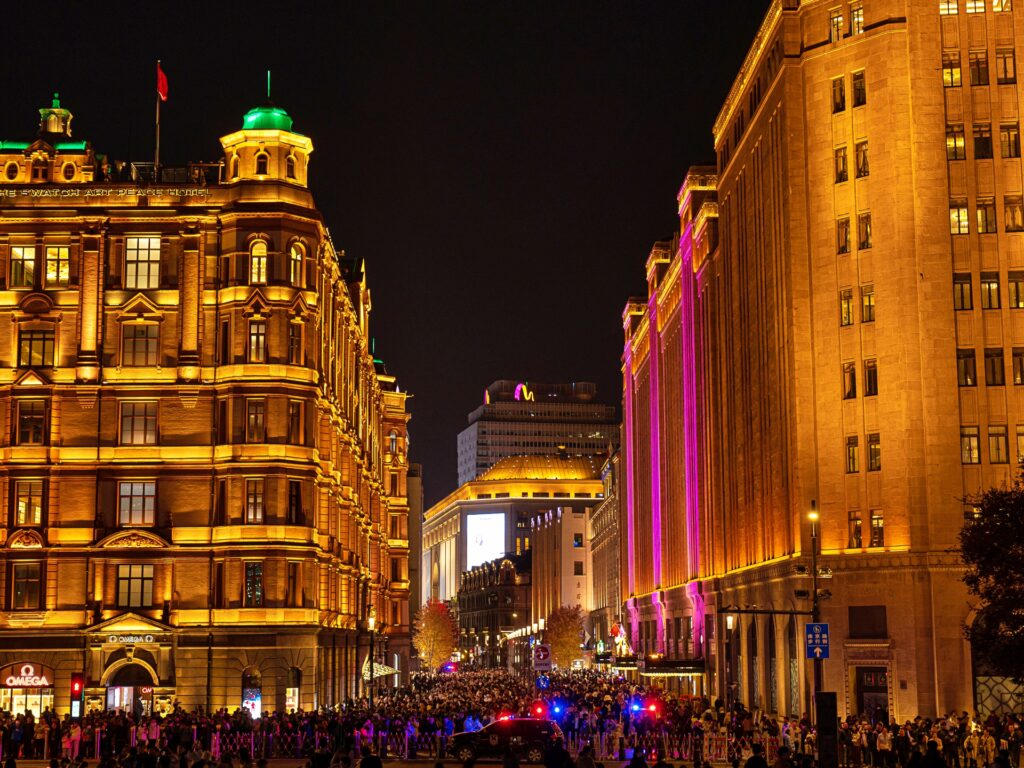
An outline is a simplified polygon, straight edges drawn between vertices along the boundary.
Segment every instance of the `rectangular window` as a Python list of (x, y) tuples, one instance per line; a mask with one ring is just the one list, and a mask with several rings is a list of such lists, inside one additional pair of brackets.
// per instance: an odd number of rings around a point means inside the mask
[(886, 609), (886, 605), (862, 605), (860, 606), (848, 606), (848, 616), (849, 638), (854, 639), (883, 639), (888, 638)]
[(858, 107), (866, 104), (866, 80), (864, 71), (852, 73), (852, 88), (853, 106)]
[(158, 362), (159, 326), (155, 324), (125, 324), (123, 328), (123, 338), (122, 365), (127, 367), (142, 366), (155, 366)]
[(834, 149), (834, 161), (835, 183), (841, 183), (848, 181), (847, 154), (847, 148), (844, 146)]
[(584, 576), (584, 565), (583, 561), (577, 560), (573, 563), (574, 567), (573, 574), (575, 576)]
[(157, 421), (158, 405), (156, 401), (145, 401), (141, 402), (125, 402), (121, 404), (120, 442), (123, 445), (155, 445), (157, 441)]
[(856, 177), (860, 178), (869, 176), (868, 144), (867, 140), (855, 142)]
[(831, 84), (832, 104), (832, 110), (833, 114), (840, 113), (845, 110), (845, 83), (844, 78), (837, 78), (832, 80)]
[(870, 536), (869, 547), (884, 547), (884, 520), (882, 510), (871, 510), (870, 517)]
[(993, 12), (1008, 12), (1012, 10), (1012, 0), (993, 0)]
[(125, 267), (124, 284), (125, 288), (142, 290), (159, 288), (160, 270), (161, 242), (159, 237), (127, 237), (125, 247)]
[(959, 124), (954, 124), (946, 126), (946, 138), (947, 160), (962, 160), (966, 158), (964, 126)]
[(245, 563), (245, 578), (244, 607), (262, 607), (264, 602), (263, 581), (263, 563), (258, 561), (249, 561)]
[(966, 201), (951, 201), (949, 208), (950, 230), (950, 234), (954, 235), (969, 234), (969, 222), (968, 209)]
[(1002, 348), (989, 348), (984, 351), (986, 381), (986, 385), (991, 386), (1005, 386), (1005, 369)]
[(47, 246), (45, 250), (46, 262), (46, 287), (68, 287), (70, 278), (70, 259), (68, 246)]
[(35, 248), (31, 246), (12, 246), (10, 250), (11, 254), (10, 283), (10, 288), (34, 288), (35, 274)]
[(303, 365), (302, 344), (302, 325), (297, 323), (289, 323), (288, 330), (288, 356), (289, 364), (298, 365)]
[(853, 293), (852, 289), (844, 289), (840, 291), (840, 322), (841, 326), (847, 326), (852, 325), (854, 321), (853, 298)]
[(250, 478), (246, 480), (245, 524), (262, 524), (264, 521), (264, 478)]
[(961, 426), (961, 460), (963, 464), (976, 464), (980, 463), (980, 440), (978, 426)]
[(41, 602), (42, 592), (42, 576), (43, 564), (39, 562), (15, 562), (13, 566), (13, 573), (12, 578), (13, 582), (11, 610), (39, 610), (42, 606)]
[(289, 264), (290, 272), (289, 276), (291, 285), (297, 287), (302, 287), (303, 279), (303, 253), (299, 246), (293, 244), (290, 249)]
[(251, 320), (249, 324), (248, 358), (250, 363), (261, 363), (266, 362), (266, 336), (267, 330), (266, 321), (262, 320)]
[(843, 15), (841, 10), (837, 9), (830, 11), (829, 19), (829, 38), (830, 42), (836, 42), (842, 39), (843, 35)]
[(957, 15), (958, 11), (958, 0), (939, 0), (939, 9), (940, 15)]
[(984, 13), (985, 11), (986, 0), (965, 0), (965, 9), (967, 13)]
[(878, 376), (877, 361), (873, 359), (864, 360), (864, 396), (878, 396)]
[(997, 309), (1001, 307), (998, 274), (994, 273), (982, 273), (980, 282), (981, 300), (981, 305), (983, 309)]
[(1000, 134), (1001, 156), (1004, 158), (1020, 158), (1020, 150), (1019, 123), (1013, 123), (1000, 125)]
[(864, 30), (864, 12), (862, 3), (851, 3), (850, 9), (851, 23), (851, 34), (856, 35), (863, 34)]
[(858, 215), (858, 250), (868, 249), (872, 247), (872, 236), (871, 213), (862, 213)]
[(850, 219), (845, 217), (837, 220), (837, 225), (836, 229), (837, 237), (837, 254), (848, 254), (850, 251)]
[(134, 565), (119, 565), (117, 578), (118, 592), (118, 607), (125, 608), (146, 608), (151, 607), (153, 600), (154, 565), (132, 564)]
[(54, 330), (21, 330), (19, 334), (19, 367), (54, 367), (55, 338)]
[(862, 530), (862, 519), (860, 511), (850, 511), (848, 514), (848, 548), (859, 549), (863, 547)]
[(118, 486), (119, 504), (118, 509), (119, 525), (124, 526), (155, 526), (155, 509), (156, 480), (131, 481), (119, 481)]
[(1005, 425), (999, 425), (997, 426), (990, 426), (988, 430), (988, 443), (990, 464), (1004, 464), (1008, 463), (1008, 442), (1007, 429)]
[(953, 282), (954, 294), (954, 308), (957, 310), (969, 310), (973, 309), (973, 304), (971, 278), (969, 274), (954, 274)]
[(942, 53), (942, 63), (943, 83), (945, 88), (957, 87), (961, 87), (961, 63), (959, 51), (948, 51)]
[(257, 241), (253, 246), (250, 253), (250, 284), (265, 284), (267, 280), (268, 254), (266, 244), (261, 241)]
[(1024, 309), (1024, 272), (1008, 272), (1008, 283), (1009, 305), (1010, 309)]
[[(288, 489), (288, 524), (293, 525), (300, 525), (304, 523), (304, 517), (302, 509), (302, 483), (298, 480), (289, 480)], [(394, 536), (391, 538), (398, 538)]]
[(246, 400), (246, 440), (250, 443), (257, 443), (265, 441), (265, 427), (266, 401), (262, 398), (250, 398)]
[(1018, 425), (1016, 429), (1017, 447), (1017, 459), (1018, 463), (1024, 463), (1024, 425)]
[(975, 387), (977, 382), (976, 371), (976, 357), (974, 349), (957, 349), (957, 365), (958, 385), (961, 387)]
[(979, 198), (976, 211), (977, 216), (978, 232), (983, 234), (988, 233), (996, 234), (997, 230), (995, 201), (991, 199), (984, 200)]
[(42, 480), (17, 480), (14, 484), (15, 510), (15, 526), (38, 526), (42, 525), (43, 499), (43, 490), (44, 484)]
[(287, 604), (292, 607), (297, 607), (301, 606), (300, 574), (301, 563), (297, 562), (288, 562), (287, 567)]
[(856, 384), (856, 366), (854, 362), (843, 363), (843, 399), (851, 399), (855, 398), (857, 389)]
[(974, 124), (973, 129), (974, 153), (975, 159), (991, 159), (993, 155), (991, 128), (990, 124)]
[(867, 435), (868, 455), (868, 471), (880, 471), (881, 467), (880, 435), (876, 433)]
[(1006, 232), (1017, 232), (1024, 231), (1024, 201), (1019, 197), (1013, 197), (1007, 196), (1004, 200), (1004, 227)]
[(1014, 49), (996, 49), (996, 75), (998, 84), (1011, 84), (1016, 83), (1015, 54)]
[(288, 404), (287, 437), (288, 444), (299, 445), (302, 443), (302, 401), (296, 400), (290, 400)]
[(855, 473), (859, 472), (859, 449), (857, 436), (851, 436), (846, 438), (846, 473)]
[(989, 73), (987, 51), (969, 51), (969, 66), (970, 82), (972, 86), (989, 85)]
[(17, 412), (17, 420), (16, 443), (20, 445), (43, 445), (46, 441), (46, 427), (47, 405), (45, 400), (18, 400), (16, 404)]
[(580, 548), (584, 546), (583, 533), (573, 533), (573, 548)]
[(875, 321), (875, 294), (873, 284), (861, 286), (861, 296), (862, 322), (867, 323)]

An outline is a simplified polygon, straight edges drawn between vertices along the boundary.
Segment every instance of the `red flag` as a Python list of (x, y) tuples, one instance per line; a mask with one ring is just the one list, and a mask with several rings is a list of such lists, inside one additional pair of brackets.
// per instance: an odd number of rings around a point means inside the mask
[(157, 91), (161, 101), (167, 101), (168, 97), (168, 83), (167, 78), (160, 65), (159, 60), (157, 63)]

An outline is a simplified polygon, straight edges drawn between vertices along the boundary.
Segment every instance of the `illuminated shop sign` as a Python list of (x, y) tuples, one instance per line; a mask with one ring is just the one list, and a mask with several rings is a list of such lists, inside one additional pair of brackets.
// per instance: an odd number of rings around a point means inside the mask
[(20, 186), (15, 188), (0, 188), (0, 199), (9, 198), (76, 198), (80, 199), (99, 198), (179, 197), (208, 197), (212, 192), (204, 186), (186, 187), (91, 187), (42, 188)]
[(112, 643), (122, 643), (126, 644), (143, 643), (151, 643), (155, 642), (154, 636), (150, 634), (142, 635), (127, 634), (121, 635), (112, 635), (107, 636), (107, 642)]
[(527, 383), (518, 383), (515, 390), (514, 395), (515, 400), (531, 401), (535, 400), (534, 394), (528, 387)]
[(28, 663), (18, 663), (0, 667), (0, 680), (6, 688), (36, 688), (53, 686), (54, 673), (52, 668), (40, 664)]

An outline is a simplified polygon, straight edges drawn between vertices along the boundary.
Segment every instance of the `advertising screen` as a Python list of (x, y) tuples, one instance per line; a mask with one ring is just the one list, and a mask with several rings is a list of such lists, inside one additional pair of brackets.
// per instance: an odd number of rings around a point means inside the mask
[(497, 558), (505, 554), (505, 513), (485, 513), (467, 515), (467, 545), (466, 566), (467, 570), (483, 563)]

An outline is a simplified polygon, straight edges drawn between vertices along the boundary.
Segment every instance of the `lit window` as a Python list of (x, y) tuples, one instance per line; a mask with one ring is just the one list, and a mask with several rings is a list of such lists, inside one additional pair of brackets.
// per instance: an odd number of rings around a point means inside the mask
[(846, 473), (855, 473), (859, 472), (859, 449), (857, 436), (851, 436), (846, 438)]
[(880, 471), (881, 467), (880, 435), (876, 433), (868, 435), (867, 439), (868, 451), (868, 472)]
[(573, 533), (573, 548), (580, 548), (584, 546), (583, 533)]
[(121, 426), (120, 441), (122, 445), (152, 445), (157, 443), (157, 402), (153, 401), (127, 402), (121, 404)]
[(1002, 348), (990, 348), (984, 350), (984, 358), (986, 378), (986, 385), (991, 386), (1005, 386), (1005, 377), (1004, 354)]
[(118, 591), (118, 607), (125, 608), (146, 608), (152, 605), (153, 597), (154, 565), (139, 564), (137, 565), (119, 565), (117, 581)]
[(963, 464), (976, 464), (980, 463), (980, 440), (978, 426), (961, 426), (961, 460)]
[(15, 526), (38, 526), (42, 525), (43, 493), (44, 484), (42, 480), (17, 480), (15, 484)]
[(34, 288), (35, 270), (35, 248), (28, 246), (11, 246), (10, 288)]
[(1008, 275), (1008, 283), (1009, 305), (1010, 309), (1024, 309), (1024, 272), (1010, 272)]
[(947, 125), (946, 134), (947, 160), (962, 160), (966, 158), (965, 141), (965, 134), (963, 125)]
[(834, 149), (834, 161), (835, 183), (841, 183), (848, 180), (847, 157), (847, 148), (844, 146)]
[(265, 439), (265, 417), (266, 403), (264, 399), (260, 398), (251, 398), (246, 400), (247, 418), (247, 442), (263, 442)]
[(46, 438), (46, 400), (18, 400), (17, 405), (17, 424), (16, 441), (18, 445), (44, 445)]
[(983, 273), (981, 276), (980, 288), (981, 292), (981, 303), (982, 309), (997, 309), (1001, 307), (998, 274), (994, 273)]
[(848, 540), (848, 547), (857, 549), (862, 548), (863, 544), (862, 535), (862, 520), (860, 511), (850, 511), (848, 514), (848, 529), (849, 533)]
[(1024, 463), (1024, 425), (1018, 425), (1016, 429), (1017, 451), (1017, 459), (1018, 463)]
[(262, 607), (264, 602), (263, 585), (263, 562), (258, 562), (250, 561), (245, 563), (245, 589), (243, 597), (244, 607)]
[(965, 0), (965, 11), (968, 13), (984, 13), (986, 9), (986, 0)]
[(878, 378), (877, 361), (872, 359), (864, 360), (864, 396), (877, 396), (878, 392)]
[(119, 501), (118, 513), (120, 526), (153, 526), (155, 522), (155, 503), (156, 481), (152, 480), (145, 481), (120, 481), (118, 485)]
[(1024, 231), (1024, 200), (1019, 197), (1008, 197), (1004, 198), (1004, 227), (1006, 232), (1017, 232)]
[(870, 213), (862, 213), (858, 215), (858, 250), (868, 249), (872, 247), (872, 226)]
[(1012, 368), (1013, 384), (1016, 386), (1024, 385), (1024, 348), (1018, 348), (1016, 347), (1012, 349)]
[(972, 387), (976, 386), (976, 358), (974, 349), (957, 349), (957, 367), (958, 385), (961, 387)]
[(253, 243), (250, 253), (250, 284), (265, 284), (267, 281), (267, 270), (268, 254), (266, 241), (258, 240)]
[(853, 106), (858, 107), (866, 104), (866, 81), (864, 72), (860, 71), (852, 74), (852, 82)]
[(973, 309), (973, 304), (971, 280), (970, 274), (954, 274), (953, 286), (954, 290), (954, 308), (957, 310), (969, 310)]
[(1010, 49), (998, 49), (996, 52), (996, 72), (998, 84), (1011, 84), (1016, 83), (1015, 52), (1011, 47)]
[(996, 210), (994, 200), (980, 200), (979, 198), (976, 211), (978, 227), (978, 233), (996, 233), (997, 229), (996, 220)]
[(949, 211), (950, 223), (950, 233), (954, 235), (969, 233), (969, 220), (967, 204), (965, 201), (956, 201), (950, 203)]
[(1011, 124), (1004, 124), (1000, 126), (1000, 134), (1001, 156), (1004, 158), (1020, 158), (1020, 148), (1019, 127), (1017, 123)]
[(123, 326), (123, 341), (122, 366), (156, 366), (158, 359), (159, 327), (154, 324), (129, 324)]
[(21, 330), (19, 334), (19, 367), (54, 367), (54, 330)]
[(841, 326), (848, 326), (852, 325), (854, 321), (853, 298), (853, 293), (852, 289), (845, 289), (840, 291), (840, 322)]
[(844, 78), (837, 78), (832, 80), (831, 84), (832, 100), (832, 110), (833, 114), (845, 111), (845, 85)]
[(862, 322), (866, 323), (875, 321), (875, 294), (873, 284), (861, 286)]
[(853, 362), (843, 363), (843, 399), (852, 399), (856, 397), (856, 367)]
[(980, 86), (989, 84), (989, 75), (987, 51), (969, 51), (969, 64), (970, 82), (972, 86)]
[(870, 534), (869, 547), (884, 547), (884, 518), (881, 510), (872, 510), (870, 514)]
[(1008, 463), (1008, 445), (1007, 430), (1006, 426), (989, 426), (988, 433), (989, 459), (991, 464), (1004, 464)]
[(958, 11), (958, 0), (939, 0), (939, 9), (940, 15), (957, 15)]
[(868, 144), (867, 140), (856, 142), (855, 147), (856, 177), (860, 178), (869, 176)]
[(125, 269), (124, 284), (125, 288), (142, 290), (159, 288), (161, 243), (160, 237), (127, 237), (125, 248)]
[(13, 566), (13, 585), (11, 610), (37, 610), (41, 609), (42, 585), (42, 574), (43, 564), (39, 562), (15, 562)]
[(845, 217), (837, 220), (836, 232), (837, 242), (837, 254), (848, 254), (850, 251), (850, 222), (849, 218)]
[(293, 244), (290, 249), (290, 257), (289, 261), (290, 267), (290, 279), (291, 285), (298, 287), (302, 287), (303, 281), (303, 254), (302, 249), (298, 246)]
[(69, 246), (47, 246), (45, 250), (46, 256), (46, 286), (51, 287), (68, 287), (70, 278), (70, 267)]
[(851, 34), (856, 35), (863, 34), (864, 30), (864, 12), (862, 3), (852, 3), (850, 7), (851, 25)]
[(842, 11), (837, 9), (830, 12), (829, 20), (830, 26), (830, 31), (829, 36), (830, 42), (836, 42), (842, 39), (843, 33), (843, 16)]
[(248, 354), (249, 362), (254, 363), (261, 363), (266, 362), (266, 331), (267, 333), (266, 321), (262, 320), (253, 320), (249, 322), (249, 333)]
[(990, 124), (975, 124), (973, 128), (973, 133), (974, 153), (975, 159), (991, 159), (993, 155), (991, 128)]
[(263, 153), (259, 153), (256, 157), (255, 171), (256, 175), (268, 175), (268, 164), (269, 158), (267, 154)]
[(250, 478), (246, 480), (246, 490), (245, 523), (250, 524), (262, 524), (264, 520), (264, 480), (261, 478)]
[(943, 83), (945, 88), (957, 87), (961, 87), (961, 74), (960, 51), (950, 51), (942, 53), (942, 63)]
[(993, 12), (1008, 12), (1012, 10), (1012, 0), (993, 0)]

